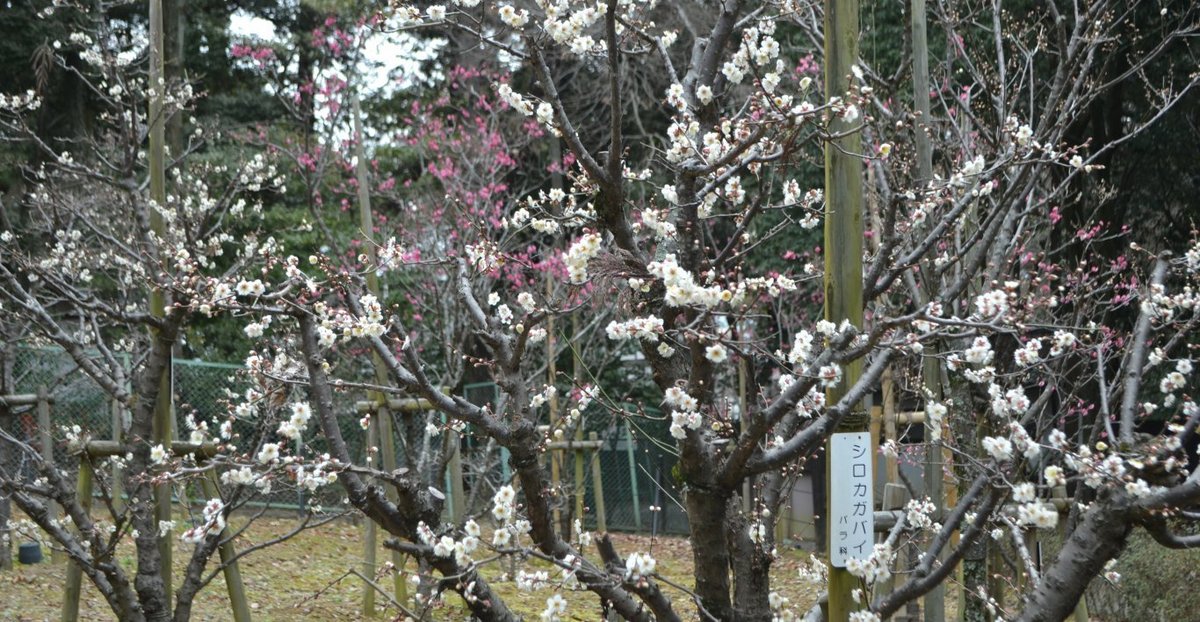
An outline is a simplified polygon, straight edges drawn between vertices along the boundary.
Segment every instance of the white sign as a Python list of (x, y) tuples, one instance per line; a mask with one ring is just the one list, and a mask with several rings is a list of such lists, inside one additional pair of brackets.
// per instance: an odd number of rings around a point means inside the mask
[(866, 432), (833, 434), (830, 439), (830, 533), (829, 554), (832, 567), (845, 567), (847, 559), (864, 559), (870, 556), (873, 550), (874, 537), (873, 512), (874, 508), (872, 454), (870, 434)]

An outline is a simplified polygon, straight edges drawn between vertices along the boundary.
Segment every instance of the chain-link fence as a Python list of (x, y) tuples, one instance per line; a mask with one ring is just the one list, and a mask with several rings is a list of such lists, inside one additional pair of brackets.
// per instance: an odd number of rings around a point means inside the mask
[[(592, 461), (599, 461), (608, 530), (653, 533), (686, 533), (687, 525), (673, 468), (675, 461), (670, 444), (655, 439), (666, 438), (665, 426), (654, 418), (635, 421), (618, 417), (594, 417), (585, 424), (585, 432), (596, 432), (605, 445), (597, 451), (559, 453), (562, 486), (571, 496), (575, 478), (574, 456), (584, 460), (585, 524), (590, 530), (597, 527)], [(54, 349), (16, 348), (12, 368), (15, 393), (36, 394), (43, 390), (51, 402), (55, 462), (72, 478), (79, 462), (65, 442), (66, 430), (78, 425), (83, 435), (92, 439), (113, 439), (128, 426), (128, 414), (63, 351)], [(207, 424), (210, 439), (251, 387), (239, 365), (190, 360), (174, 360), (172, 382), (178, 438), (187, 439), (193, 425)], [(473, 516), (487, 512), (493, 492), (510, 478), (507, 452), (467, 428), (460, 437), (464, 500), (449, 499), (447, 511), (456, 503), (464, 504), (456, 513)], [(444, 424), (437, 414), (391, 412), (398, 465), (414, 464), (417, 452), (430, 450), (427, 424)], [(366, 460), (366, 433), (360, 424), (362, 414), (356, 406), (368, 397), (361, 392), (348, 391), (337, 394), (338, 425), (355, 461)], [(338, 485), (321, 488), (314, 499), (295, 486), (279, 485), (256, 498), (254, 503), (296, 509), (315, 503), (330, 507), (343, 502), (344, 494)], [(277, 442), (273, 425), (258, 420), (233, 418), (233, 442), (240, 452), (254, 453), (261, 442)], [(10, 408), (11, 417), (0, 425), (34, 446), (39, 445), (36, 406)], [(483, 383), (464, 386), (464, 396), (471, 402), (495, 407), (499, 395), (493, 383)], [(328, 449), (323, 435), (311, 434), (304, 449), (319, 455)], [(449, 492), (455, 490), (448, 468), (445, 475), (430, 478), (435, 485)], [(125, 357), (118, 361), (128, 372), (130, 361)], [(450, 442), (440, 435), (433, 442)], [(23, 466), (32, 477), (32, 465)], [(179, 494), (200, 494), (181, 490)]]

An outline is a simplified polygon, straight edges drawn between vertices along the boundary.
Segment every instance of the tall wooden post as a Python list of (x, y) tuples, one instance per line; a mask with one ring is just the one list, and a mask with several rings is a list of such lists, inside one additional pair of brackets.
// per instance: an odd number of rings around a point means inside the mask
[[(831, 124), (831, 132), (844, 135), (827, 143), (824, 148), (826, 209), (824, 235), (825, 257), (825, 318), (839, 326), (845, 319), (861, 329), (863, 320), (862, 275), (863, 230), (863, 197), (861, 140), (856, 121), (848, 122), (838, 115)], [(825, 0), (824, 26), (825, 40), (824, 92), (826, 98), (845, 97), (852, 86), (852, 65), (857, 62), (857, 42), (859, 35), (859, 0)], [(831, 564), (829, 570), (827, 617), (831, 622), (845, 622), (851, 613), (861, 607), (852, 599), (852, 591), (861, 583), (843, 567), (836, 567)], [(828, 391), (827, 400), (832, 405), (861, 377), (862, 361), (856, 361), (844, 367), (842, 384)], [(845, 418), (838, 432), (868, 432), (868, 416), (857, 406), (854, 413)], [(831, 496), (826, 496), (827, 536), (831, 551), (836, 528), (831, 510)], [(832, 472), (832, 443), (826, 443), (827, 479)]]
[[(362, 115), (359, 97), (355, 93), (352, 97), (354, 121), (356, 164), (360, 224), (370, 265), (367, 275), (368, 290), (383, 304), (380, 285), (374, 266), (378, 263), (376, 246), (371, 242), (374, 222), (371, 208), (369, 178), (362, 126)], [(380, 454), (380, 464), (384, 470), (391, 472), (397, 469), (395, 440), (391, 415), (385, 396), (373, 391), (368, 398), (379, 406), (372, 412), (372, 424), (377, 425), (378, 445)], [(398, 601), (403, 602), (407, 599), (407, 584), (400, 570), (405, 566), (406, 556), (397, 551), (391, 551), (392, 561), (397, 571), (393, 573), (393, 591)], [(387, 372), (378, 354), (373, 354), (372, 359), (376, 383), (382, 386), (388, 383)], [(364, 607), (369, 599), (373, 615), (374, 588), (369, 584), (364, 586)], [(370, 528), (371, 536), (369, 544), (374, 548), (374, 529)], [(388, 496), (394, 500), (396, 491), (389, 489)], [(375, 560), (373, 551), (370, 559)]]
[[(549, 456), (551, 477), (551, 488), (552, 518), (555, 528), (563, 532), (562, 512), (560, 506), (562, 452), (550, 452)], [(555, 352), (556, 348), (555, 318), (552, 313), (546, 320), (547, 338), (546, 342), (548, 363), (547, 376), (547, 385), (556, 386), (557, 369)], [(559, 417), (557, 395), (553, 393), (548, 401), (549, 415), (549, 430), (552, 438), (557, 427)], [(553, 280), (547, 277), (545, 289), (546, 297), (549, 300), (553, 292)]]

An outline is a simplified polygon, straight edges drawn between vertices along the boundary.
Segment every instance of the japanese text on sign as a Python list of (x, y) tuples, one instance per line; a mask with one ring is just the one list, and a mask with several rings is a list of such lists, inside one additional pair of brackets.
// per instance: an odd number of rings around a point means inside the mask
[(872, 551), (874, 538), (873, 511), (873, 477), (871, 444), (869, 432), (833, 434), (830, 440), (830, 542), (829, 553), (832, 567), (845, 567), (847, 559), (861, 559), (869, 557)]

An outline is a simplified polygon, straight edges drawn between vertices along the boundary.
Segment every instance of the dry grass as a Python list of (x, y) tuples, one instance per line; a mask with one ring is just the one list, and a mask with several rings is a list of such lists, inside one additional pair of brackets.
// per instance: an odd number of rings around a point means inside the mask
[[(352, 575), (335, 582), (350, 569), (362, 567), (361, 529), (350, 522), (339, 521), (308, 531), (283, 544), (253, 553), (240, 563), (256, 622), (307, 620), (361, 620), (362, 582)], [(59, 620), (66, 565), (59, 562), (16, 567), (14, 572), (0, 574), (0, 621), (26, 621)], [(649, 551), (658, 561), (658, 571), (664, 576), (683, 585), (691, 585), (691, 550), (686, 538), (661, 538), (616, 534), (613, 538), (620, 552)], [(550, 589), (521, 592), (512, 581), (500, 579), (508, 564), (491, 564), (483, 572), (513, 610), (535, 620), (545, 606)], [(816, 596), (813, 589), (799, 580), (797, 569), (808, 557), (807, 553), (789, 551), (777, 562), (774, 589), (787, 596), (800, 611), (808, 608)], [(223, 578), (219, 577), (196, 598), (193, 620), (205, 621), (231, 620)], [(251, 526), (237, 544), (242, 548), (288, 530), (295, 522), (287, 518), (262, 519)], [(105, 601), (86, 580), (80, 608), (80, 620), (115, 620)], [(598, 599), (588, 592), (565, 593), (570, 604), (568, 620), (597, 620)], [(465, 620), (457, 595), (448, 595), (445, 607), (431, 613), (433, 620)], [(178, 543), (174, 558), (177, 576), (181, 573), (191, 546)], [(686, 593), (664, 587), (675, 601), (688, 599)], [(132, 548), (123, 551), (122, 565), (132, 566)], [(388, 553), (380, 549), (379, 562), (388, 559)], [(391, 580), (385, 578), (380, 582), (390, 586)]]

